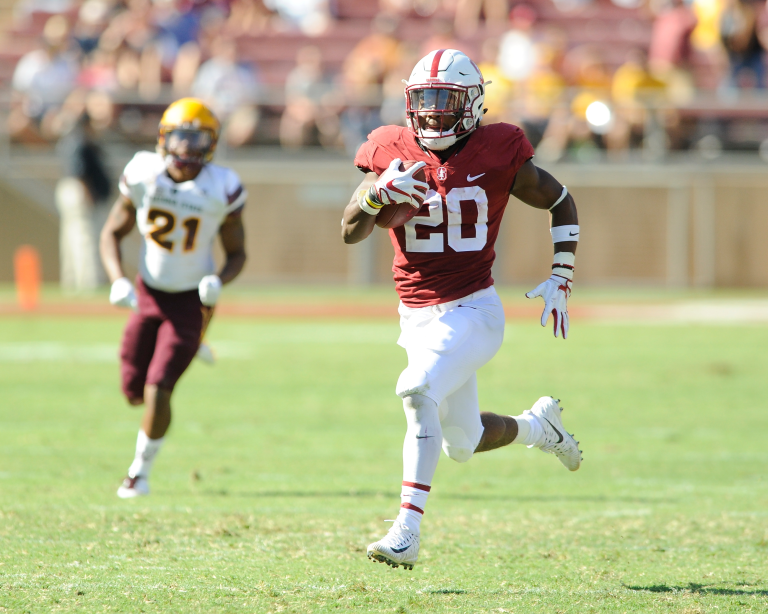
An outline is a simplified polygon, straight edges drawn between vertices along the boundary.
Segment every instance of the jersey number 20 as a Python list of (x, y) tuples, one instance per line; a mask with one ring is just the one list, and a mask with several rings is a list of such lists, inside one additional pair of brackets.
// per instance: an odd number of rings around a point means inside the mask
[[(169, 251), (173, 250), (174, 242), (166, 238), (168, 234), (172, 232), (175, 227), (176, 219), (173, 213), (161, 209), (153, 208), (148, 212), (147, 219), (151, 223), (155, 226), (147, 235), (159, 246)], [(194, 249), (196, 236), (199, 227), (200, 219), (196, 217), (191, 217), (183, 220), (182, 225), (185, 229), (185, 238), (183, 244), (183, 251), (190, 251)]]
[[(448, 215), (447, 234), (448, 245), (456, 252), (481, 251), (487, 243), (488, 201), (485, 191), (478, 186), (454, 188), (447, 193), (445, 200)], [(432, 190), (428, 190), (424, 203), (429, 207), (429, 216), (415, 216), (405, 223), (406, 252), (441, 252), (445, 251), (443, 232), (433, 232), (426, 238), (417, 238), (416, 226), (437, 227), (444, 223), (442, 196)], [(477, 208), (477, 221), (475, 225), (475, 237), (462, 237), (462, 216), (461, 201), (474, 202)]]

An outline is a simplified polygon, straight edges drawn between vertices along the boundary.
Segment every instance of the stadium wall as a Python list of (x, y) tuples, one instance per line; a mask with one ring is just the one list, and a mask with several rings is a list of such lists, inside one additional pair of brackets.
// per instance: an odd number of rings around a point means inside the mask
[[(627, 284), (679, 287), (756, 287), (768, 285), (768, 270), (760, 264), (768, 259), (768, 246), (760, 234), (768, 225), (768, 204), (765, 197), (768, 175), (761, 165), (556, 165), (547, 169), (568, 187), (577, 202), (583, 233), (577, 261), (578, 282), (594, 285)], [(234, 164), (248, 186), (250, 196), (245, 218), (248, 230), (250, 258), (244, 278), (249, 281), (326, 281), (358, 283), (381, 283), (391, 279), (392, 248), (386, 232), (377, 230), (373, 239), (351, 247), (340, 242), (340, 213), (363, 175), (347, 162), (314, 163), (300, 169), (292, 164), (263, 161), (258, 164)], [(548, 215), (511, 198), (497, 245), (496, 281), (505, 284), (530, 284), (549, 274), (552, 251)]]
[(19, 246), (27, 244), (35, 247), (41, 254), (43, 280), (47, 282), (57, 281), (59, 277), (59, 253), (58, 218), (51, 212), (39, 206), (30, 198), (7, 183), (0, 180), (0, 255), (0, 281), (9, 282), (14, 280), (13, 261), (14, 253)]
[[(681, 287), (756, 287), (768, 285), (768, 245), (761, 235), (768, 226), (768, 204), (765, 197), (768, 175), (761, 165), (670, 165), (558, 165), (547, 168), (572, 192), (578, 205), (583, 239), (577, 262), (578, 282), (593, 285), (612, 284)], [(238, 283), (384, 283), (391, 279), (392, 246), (386, 233), (377, 229), (372, 240), (348, 247), (340, 239), (341, 212), (362, 175), (346, 160), (318, 158), (300, 163), (282, 158), (229, 162), (241, 176), (250, 194), (244, 214), (250, 258)], [(512, 197), (500, 232), (494, 276), (502, 284), (531, 284), (548, 275), (552, 250), (547, 213), (531, 209)], [(4, 223), (0, 228), (0, 281), (12, 281), (12, 252), (21, 243), (35, 244), (42, 253), (46, 280), (58, 279), (58, 219), (0, 180), (0, 197)], [(135, 261), (138, 237), (134, 235), (125, 248), (126, 262)]]

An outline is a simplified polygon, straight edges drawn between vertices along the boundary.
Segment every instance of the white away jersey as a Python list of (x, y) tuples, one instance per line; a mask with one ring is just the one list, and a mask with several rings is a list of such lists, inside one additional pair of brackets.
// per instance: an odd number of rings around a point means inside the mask
[(195, 289), (203, 277), (215, 272), (212, 246), (225, 217), (243, 207), (247, 195), (235, 171), (208, 163), (194, 180), (176, 184), (167, 174), (165, 162), (158, 153), (138, 152), (125, 168), (119, 184), (120, 192), (132, 201), (137, 210), (137, 226), (142, 238), (139, 266), (139, 273), (146, 284), (153, 288), (169, 292), (177, 292)]

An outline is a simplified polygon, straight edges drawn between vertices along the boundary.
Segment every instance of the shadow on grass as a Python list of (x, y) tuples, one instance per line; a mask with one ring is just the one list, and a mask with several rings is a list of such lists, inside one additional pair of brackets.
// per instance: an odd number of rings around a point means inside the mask
[(462, 589), (435, 589), (437, 590), (424, 591), (430, 594), (438, 595), (461, 594), (467, 594), (467, 591)]
[(768, 596), (768, 590), (754, 589), (733, 589), (713, 587), (695, 583), (690, 583), (684, 586), (655, 585), (647, 586), (623, 585), (626, 589), (639, 592), (666, 593), (677, 593), (681, 592), (705, 595), (717, 595), (734, 596), (738, 595), (751, 596)]
[(398, 496), (391, 493), (386, 493), (378, 491), (356, 491), (356, 490), (344, 491), (231, 491), (223, 489), (215, 490), (204, 490), (200, 489), (196, 494), (207, 497), (213, 497), (217, 496), (221, 497), (260, 498), (358, 498), (391, 497)]
[(556, 496), (543, 496), (539, 495), (527, 496), (513, 496), (501, 494), (484, 494), (440, 493), (438, 497), (448, 499), (476, 501), (491, 500), (530, 502), (549, 502), (570, 501), (603, 503), (610, 502), (617, 502), (643, 504), (675, 503), (679, 502), (679, 498), (665, 498), (657, 497), (649, 498), (618, 496), (586, 495)]
[[(679, 499), (667, 498), (653, 498), (594, 496), (579, 495), (573, 496), (517, 496), (486, 494), (452, 494), (441, 493), (438, 498), (469, 501), (543, 502), (580, 502), (603, 503), (614, 502), (650, 505), (664, 503), (676, 503)], [(213, 490), (206, 490), (200, 489), (197, 494), (208, 497), (277, 498), (369, 498), (376, 497), (399, 498), (400, 493), (362, 490), (296, 491), (230, 491), (225, 489)]]

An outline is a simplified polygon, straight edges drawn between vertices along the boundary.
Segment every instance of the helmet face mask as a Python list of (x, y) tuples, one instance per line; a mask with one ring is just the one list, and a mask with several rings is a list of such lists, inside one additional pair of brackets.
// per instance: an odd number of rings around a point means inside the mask
[(471, 112), (471, 97), (476, 97), (479, 93), (478, 88), (474, 87), (470, 88), (458, 86), (434, 86), (430, 87), (415, 86), (406, 88), (406, 95), (408, 99), (407, 111), (412, 124), (417, 126), (419, 137), (430, 140), (457, 137), (467, 134), (475, 128), (475, 122)]
[(202, 166), (206, 161), (213, 144), (213, 139), (210, 131), (185, 128), (169, 130), (165, 135), (165, 144), (166, 158), (172, 158), (171, 162), (176, 166), (192, 164)]
[(439, 151), (447, 148), (476, 129), (483, 114), (484, 88), (483, 78), (475, 64), (464, 53), (454, 50), (437, 50), (424, 57), (415, 67), (405, 89), (407, 126), (426, 148)]
[(220, 129), (220, 123), (207, 106), (197, 99), (185, 98), (171, 104), (165, 112), (160, 122), (157, 146), (157, 150), (164, 158), (169, 171), (182, 178), (195, 177), (205, 164), (212, 160)]

